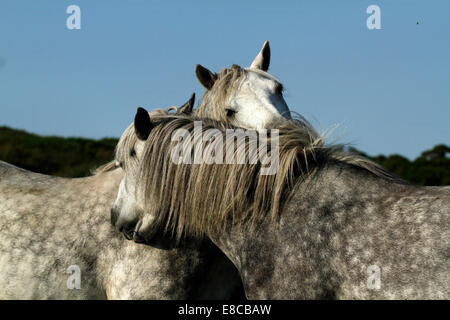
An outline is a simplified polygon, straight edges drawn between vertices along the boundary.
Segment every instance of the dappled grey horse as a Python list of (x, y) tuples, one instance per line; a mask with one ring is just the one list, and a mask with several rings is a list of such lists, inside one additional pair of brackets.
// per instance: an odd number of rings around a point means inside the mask
[[(234, 267), (215, 246), (207, 241), (186, 242), (182, 249), (163, 250), (126, 241), (110, 226), (109, 213), (122, 178), (122, 170), (110, 164), (91, 177), (74, 179), (53, 177), (30, 172), (0, 161), (0, 299), (174, 299), (195, 298), (222, 299), (230, 297), (240, 282)], [(210, 74), (214, 81), (205, 94), (206, 98), (195, 111), (198, 117), (206, 117), (250, 127), (262, 128), (267, 123), (282, 118), (281, 114), (273, 111), (280, 109), (286, 115), (285, 103), (280, 90), (274, 90), (281, 84), (266, 72), (270, 61), (270, 50), (267, 42), (245, 73), (239, 68), (226, 69), (218, 75)], [(254, 107), (255, 103), (242, 104), (242, 99), (236, 101), (235, 97), (245, 96), (251, 102), (251, 87), (263, 92), (262, 97), (267, 102), (252, 110), (246, 110)], [(178, 111), (182, 114), (190, 114), (193, 106), (193, 98)], [(243, 91), (237, 84), (245, 81), (248, 88)], [(260, 118), (245, 117), (252, 112)], [(249, 83), (249, 73), (256, 74)], [(228, 109), (232, 101), (234, 108), (233, 112)], [(204, 82), (205, 76), (200, 75), (199, 80)]]
[[(170, 139), (177, 130), (185, 130), (193, 140), (203, 144), (204, 151), (208, 146), (217, 154), (221, 150), (235, 152), (241, 147), (249, 153), (251, 139), (237, 139), (236, 145), (215, 146), (223, 142), (226, 134), (232, 127), (219, 122), (202, 120), (202, 131), (195, 130), (195, 119), (173, 116), (151, 120), (147, 112), (140, 110), (136, 115), (135, 126), (128, 129), (123, 135), (116, 150), (116, 159), (125, 172), (113, 210), (118, 217), (116, 227), (120, 229), (124, 223), (135, 240), (154, 243), (162, 238), (175, 242), (187, 236), (200, 238), (207, 236), (227, 255), (240, 272), (247, 297), (253, 299), (450, 299), (450, 187), (420, 187), (407, 184), (364, 157), (345, 152), (340, 146), (326, 146), (323, 140), (306, 121), (300, 119), (273, 124), (278, 130), (266, 138), (259, 136), (258, 145), (270, 146), (268, 154), (278, 153), (279, 159), (276, 173), (272, 175), (260, 175), (264, 164), (222, 164), (213, 162), (196, 164), (174, 162), (173, 152), (179, 141)], [(194, 145), (185, 144), (183, 149), (187, 156), (198, 151)], [(130, 150), (136, 151), (131, 157)]]
[[(240, 284), (234, 267), (213, 244), (204, 241), (195, 243), (197, 247), (188, 245), (172, 250), (161, 250), (127, 241), (111, 227), (109, 213), (122, 177), (122, 170), (110, 165), (93, 176), (73, 179), (54, 177), (31, 172), (0, 161), (0, 299), (209, 299), (228, 299)], [(192, 97), (189, 102), (179, 109), (180, 113), (191, 112), (194, 101)], [(153, 111), (153, 115), (165, 112)]]
[(122, 176), (121, 169), (97, 174), (88, 178), (71, 179), (47, 176), (27, 171), (0, 161), (0, 201), (2, 209), (0, 213), (0, 299), (187, 299), (226, 299), (230, 297), (237, 284), (234, 268), (212, 244), (195, 242), (202, 248), (185, 246), (181, 249), (161, 250), (127, 241), (111, 227), (108, 214)]

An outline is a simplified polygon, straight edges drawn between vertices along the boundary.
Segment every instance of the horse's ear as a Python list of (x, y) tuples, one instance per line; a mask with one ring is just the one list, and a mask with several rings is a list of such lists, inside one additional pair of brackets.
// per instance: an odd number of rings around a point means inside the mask
[(251, 68), (259, 69), (265, 71), (267, 71), (269, 67), (270, 61), (270, 49), (269, 42), (270, 41), (266, 40), (260, 52), (259, 53), (253, 61), (250, 67)]
[(191, 96), (191, 98), (183, 105), (179, 108), (178, 109), (178, 113), (183, 114), (191, 114), (194, 106), (195, 100), (195, 94), (194, 92)]
[(134, 125), (136, 136), (137, 134), (138, 139), (142, 140), (146, 140), (148, 137), (153, 126), (148, 112), (143, 108), (138, 107), (136, 115), (134, 121)]
[(213, 86), (216, 80), (216, 76), (210, 71), (202, 66), (198, 64), (197, 64), (195, 68), (195, 72), (198, 79), (201, 84), (208, 90), (210, 90)]

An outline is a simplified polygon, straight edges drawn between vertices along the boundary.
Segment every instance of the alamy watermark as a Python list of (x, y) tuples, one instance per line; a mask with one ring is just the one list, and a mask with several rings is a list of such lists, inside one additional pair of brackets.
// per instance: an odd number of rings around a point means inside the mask
[(66, 25), (69, 30), (80, 29), (81, 29), (81, 10), (79, 6), (75, 5), (71, 5), (67, 7), (66, 12), (66, 13), (71, 15), (66, 19)]
[[(279, 159), (279, 129), (274, 129), (270, 130), (262, 129), (258, 131), (253, 130), (235, 129), (227, 129), (225, 135), (217, 129), (212, 128), (203, 130), (202, 121), (194, 121), (194, 130), (191, 132), (185, 129), (179, 129), (173, 132), (170, 140), (177, 143), (171, 152), (171, 159), (173, 163), (178, 164), (247, 164), (257, 164), (259, 160), (261, 166), (260, 175), (274, 175), (278, 171)], [(268, 146), (270, 140), (270, 149)]]
[[(70, 30), (77, 30), (81, 29), (81, 10), (79, 6), (72, 4), (67, 7), (66, 13), (71, 15), (66, 19), (66, 27)], [(381, 8), (377, 5), (369, 5), (366, 10), (366, 13), (370, 15), (366, 21), (366, 25), (369, 30), (377, 30), (381, 29)]]
[(379, 290), (381, 287), (381, 270), (379, 266), (375, 265), (371, 265), (367, 267), (367, 272), (368, 276), (366, 284), (368, 289), (371, 290)]
[(369, 30), (372, 30), (377, 29), (377, 30), (381, 29), (381, 10), (379, 6), (377, 5), (371, 5), (367, 7), (366, 12), (366, 13), (371, 15), (366, 19), (366, 25)]
[(76, 289), (81, 289), (81, 271), (79, 266), (77, 265), (72, 265), (67, 268), (66, 273), (70, 274), (70, 275), (67, 280), (67, 288), (71, 290)]

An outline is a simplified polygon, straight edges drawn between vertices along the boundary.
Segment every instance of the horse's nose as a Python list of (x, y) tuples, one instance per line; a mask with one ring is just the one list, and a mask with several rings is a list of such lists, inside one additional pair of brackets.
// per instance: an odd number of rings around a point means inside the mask
[(119, 215), (118, 210), (117, 211), (114, 207), (112, 208), (111, 209), (110, 217), (111, 223), (114, 226), (116, 226), (116, 223)]

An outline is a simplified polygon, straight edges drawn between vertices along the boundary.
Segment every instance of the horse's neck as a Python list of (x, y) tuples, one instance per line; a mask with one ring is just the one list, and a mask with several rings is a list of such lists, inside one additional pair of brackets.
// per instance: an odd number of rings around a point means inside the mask
[[(408, 188), (401, 185), (394, 185), (361, 170), (332, 166), (325, 168), (305, 182), (300, 183), (295, 187), (289, 200), (285, 202), (278, 221), (272, 221), (268, 216), (253, 234), (237, 230), (233, 227), (217, 237), (210, 237), (216, 244), (233, 262), (240, 272), (249, 299), (279, 298), (283, 299), (318, 298), (333, 298), (339, 277), (331, 262), (338, 253), (330, 249), (329, 243), (338, 240), (333, 238), (333, 228), (342, 227), (353, 214), (362, 216), (370, 211), (365, 202), (375, 197), (379, 198), (395, 189)], [(342, 220), (340, 225), (334, 223), (340, 213)]]

